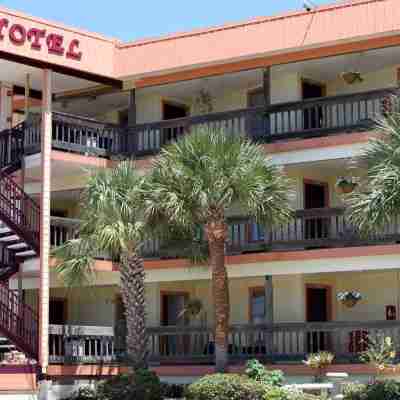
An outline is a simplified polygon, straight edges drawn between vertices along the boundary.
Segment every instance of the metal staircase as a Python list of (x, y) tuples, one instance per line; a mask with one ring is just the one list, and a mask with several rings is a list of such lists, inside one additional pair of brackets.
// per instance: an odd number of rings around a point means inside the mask
[(0, 132), (0, 335), (9, 340), (16, 349), (24, 353), (30, 358), (37, 359), (38, 353), (38, 320), (37, 313), (24, 303), (19, 294), (9, 288), (8, 279), (13, 275), (18, 272), (20, 264), (26, 260), (38, 256), (40, 247), (40, 207), (14, 180), (10, 175), (20, 169), (24, 155), (24, 123), (11, 129)]

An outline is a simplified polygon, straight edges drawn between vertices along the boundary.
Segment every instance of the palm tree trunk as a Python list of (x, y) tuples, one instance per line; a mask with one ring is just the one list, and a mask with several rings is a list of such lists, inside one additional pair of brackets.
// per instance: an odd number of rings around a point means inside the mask
[(148, 338), (146, 331), (145, 289), (144, 284), (145, 276), (143, 259), (137, 256), (135, 250), (122, 255), (120, 268), (121, 282), (121, 290), (122, 298), (125, 308), (126, 325), (127, 329), (126, 342), (126, 348), (128, 360), (134, 369), (147, 368)]
[(228, 279), (225, 263), (225, 241), (227, 230), (226, 224), (223, 222), (215, 222), (207, 224), (206, 230), (207, 234), (210, 256), (210, 262), (212, 270), (212, 283), (214, 303), (215, 323), (215, 367), (217, 372), (225, 372), (228, 365), (228, 338), (230, 314), (229, 292)]

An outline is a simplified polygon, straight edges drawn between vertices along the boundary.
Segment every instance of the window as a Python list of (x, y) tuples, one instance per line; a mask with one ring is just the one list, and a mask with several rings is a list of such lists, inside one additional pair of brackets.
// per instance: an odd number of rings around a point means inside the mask
[(262, 286), (257, 288), (250, 288), (250, 322), (256, 324), (265, 323), (265, 290)]

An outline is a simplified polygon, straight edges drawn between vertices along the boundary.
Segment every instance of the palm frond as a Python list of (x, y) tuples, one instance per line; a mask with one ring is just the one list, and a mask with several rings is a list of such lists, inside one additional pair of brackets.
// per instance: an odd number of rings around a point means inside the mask
[(360, 155), (353, 162), (353, 164), (362, 168), (367, 168), (367, 174), (359, 186), (358, 184), (359, 189), (351, 194), (347, 200), (349, 207), (349, 214), (351, 222), (357, 226), (361, 232), (367, 234), (379, 231), (396, 218), (400, 216), (400, 125), (399, 100), (393, 101), (394, 107), (391, 112), (382, 116), (376, 123), (376, 128), (378, 136), (370, 140), (365, 148)]
[(273, 166), (266, 156), (262, 147), (241, 139), (239, 135), (230, 135), (225, 131), (220, 129), (204, 128), (195, 131), (173, 144), (164, 148), (153, 163), (153, 170), (147, 184), (147, 194), (144, 206), (147, 221), (152, 221), (152, 225), (157, 225), (157, 221), (161, 221), (163, 226), (174, 225), (183, 227), (189, 231), (194, 231), (196, 226), (203, 225), (215, 215), (223, 215), (234, 205), (239, 204), (244, 214), (255, 218), (259, 221), (266, 221), (270, 224), (286, 221), (291, 217), (290, 199), (293, 193), (290, 182), (279, 168)]
[(53, 250), (52, 255), (57, 259), (56, 270), (63, 283), (68, 287), (84, 286), (93, 282), (95, 278), (94, 262), (95, 252), (94, 243), (90, 239), (84, 238), (80, 238), (71, 240)]

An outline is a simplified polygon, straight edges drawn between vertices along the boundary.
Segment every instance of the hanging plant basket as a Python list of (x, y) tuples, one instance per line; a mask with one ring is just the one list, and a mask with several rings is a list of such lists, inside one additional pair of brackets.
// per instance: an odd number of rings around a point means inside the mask
[(357, 71), (348, 71), (350, 72), (345, 72), (341, 74), (343, 81), (349, 85), (360, 83), (361, 83), (365, 80), (364, 79), (362, 76), (361, 72)]
[(188, 300), (184, 308), (179, 315), (180, 317), (185, 315), (189, 317), (190, 318), (195, 318), (199, 316), (203, 309), (203, 304), (201, 300), (197, 298), (193, 298), (193, 299)]
[(336, 183), (336, 190), (341, 194), (348, 194), (354, 191), (354, 190), (357, 186), (357, 183), (342, 177), (338, 179), (338, 180)]
[(347, 308), (351, 308), (355, 306), (357, 304), (358, 300), (354, 299), (345, 299), (347, 300), (343, 300), (342, 302)]
[(337, 294), (337, 299), (348, 308), (351, 308), (355, 306), (362, 298), (361, 293), (357, 291), (344, 291), (346, 292), (341, 292)]

